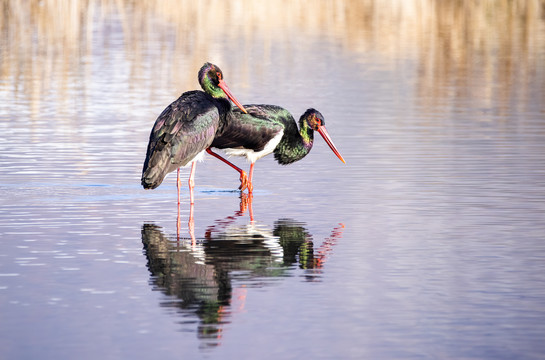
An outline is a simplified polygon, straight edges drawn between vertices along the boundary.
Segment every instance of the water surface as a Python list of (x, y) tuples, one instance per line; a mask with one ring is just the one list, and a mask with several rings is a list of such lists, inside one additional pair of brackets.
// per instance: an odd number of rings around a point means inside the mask
[[(60, 5), (48, 2), (6, 2), (0, 41), (0, 242), (0, 346), (6, 358), (222, 358), (539, 359), (545, 355), (545, 167), (545, 27), (542, 1), (478, 2), (393, 1), (386, 3), (352, 1), (326, 2), (311, 6), (306, 2), (259, 3), (241, 0), (228, 3), (182, 2), (145, 1), (141, 3), (98, 1)], [(284, 168), (268, 157), (257, 162), (253, 200), (237, 191), (239, 175), (210, 157), (197, 166), (194, 224), (190, 227), (188, 195), (184, 188), (178, 223), (174, 173), (157, 190), (145, 191), (138, 184), (149, 133), (156, 116), (183, 91), (197, 88), (196, 72), (205, 60), (219, 64), (233, 93), (244, 103), (280, 104), (298, 117), (311, 106), (324, 114), (329, 132), (348, 164), (342, 164), (319, 137), (307, 158)]]

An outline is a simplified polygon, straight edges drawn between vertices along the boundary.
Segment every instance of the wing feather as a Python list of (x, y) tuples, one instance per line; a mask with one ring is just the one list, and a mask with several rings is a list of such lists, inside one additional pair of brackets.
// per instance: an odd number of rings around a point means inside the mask
[(272, 105), (243, 105), (248, 113), (246, 114), (236, 109), (233, 110), (221, 134), (217, 134), (211, 146), (219, 149), (236, 148), (250, 149), (257, 152), (263, 150), (268, 142), (284, 129), (283, 123), (276, 121), (278, 117), (276, 115), (278, 111), (285, 109)]
[(146, 188), (155, 188), (160, 185), (166, 175), (179, 167), (187, 165), (201, 152), (211, 145), (219, 123), (219, 111), (210, 96), (201, 91), (193, 91), (185, 93), (162, 112), (156, 121), (151, 132), (142, 174), (142, 185)]

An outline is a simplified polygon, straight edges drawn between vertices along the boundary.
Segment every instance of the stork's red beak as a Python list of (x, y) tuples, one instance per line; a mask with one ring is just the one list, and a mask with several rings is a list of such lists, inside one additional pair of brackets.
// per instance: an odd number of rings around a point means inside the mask
[(338, 158), (344, 163), (346, 163), (345, 161), (333, 143), (325, 127), (326, 126), (321, 125), (317, 130), (324, 139), (328, 145)]
[(219, 82), (218, 86), (220, 87), (233, 103), (245, 113), (247, 113), (246, 109), (243, 106), (234, 96), (229, 89), (227, 85), (223, 80), (224, 79), (220, 79)]

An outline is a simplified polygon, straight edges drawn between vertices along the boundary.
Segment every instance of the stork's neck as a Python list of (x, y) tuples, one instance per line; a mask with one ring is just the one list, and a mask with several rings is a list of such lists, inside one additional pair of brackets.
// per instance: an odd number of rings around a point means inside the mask
[(314, 132), (308, 125), (307, 121), (305, 121), (302, 117), (300, 121), (300, 125), (299, 134), (301, 139), (300, 141), (302, 145), (307, 151), (307, 153), (309, 152), (313, 145), (314, 137)]
[(204, 76), (204, 77), (200, 79), (200, 84), (202, 88), (205, 92), (211, 96), (216, 99), (226, 99), (227, 101), (227, 97), (221, 88), (215, 85), (212, 81), (208, 76)]
[(294, 122), (292, 126), (285, 127), (284, 135), (281, 141), (274, 151), (276, 160), (281, 164), (288, 164), (299, 160), (305, 157), (310, 151), (313, 145), (314, 136), (314, 131), (308, 126), (307, 122), (302, 119), (300, 121), (300, 127), (298, 130)]

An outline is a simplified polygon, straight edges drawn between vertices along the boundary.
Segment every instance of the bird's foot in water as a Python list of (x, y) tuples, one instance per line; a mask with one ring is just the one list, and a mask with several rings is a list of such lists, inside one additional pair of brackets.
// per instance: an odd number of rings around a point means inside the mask
[(254, 221), (252, 205), (253, 196), (251, 192), (247, 194), (241, 192), (240, 201), (240, 208), (239, 215), (243, 215), (246, 211), (247, 210), (249, 210), (250, 221)]
[(239, 212), (241, 215), (245, 213), (248, 208), (248, 206), (251, 202), (252, 200), (252, 196), (251, 194), (241, 193), (240, 196), (240, 208)]
[(239, 190), (244, 191), (247, 187), (248, 189), (249, 184), (251, 185), (248, 180), (248, 177), (245, 171), (241, 171), (240, 174), (240, 179), (241, 185), (239, 186)]

